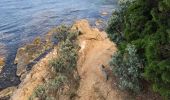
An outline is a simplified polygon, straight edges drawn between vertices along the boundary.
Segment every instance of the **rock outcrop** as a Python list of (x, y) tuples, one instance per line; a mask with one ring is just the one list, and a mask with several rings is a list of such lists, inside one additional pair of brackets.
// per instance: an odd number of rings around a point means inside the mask
[(9, 98), (13, 92), (14, 91), (16, 90), (16, 87), (9, 87), (1, 91), (0, 92), (0, 100), (2, 99), (3, 100), (7, 100), (7, 98)]
[(41, 41), (41, 40), (38, 36), (33, 42), (33, 43), (25, 45), (25, 46), (18, 49), (16, 57), (14, 63), (17, 64), (17, 73), (16, 71), (17, 76), (20, 76), (21, 78), (21, 80), (25, 78), (25, 76), (27, 73), (27, 69), (29, 69), (29, 64), (32, 65), (36, 63), (38, 59), (37, 58), (41, 56), (44, 52), (50, 48), (51, 48), (51, 44), (49, 44), (49, 43), (45, 41)]
[(56, 44), (56, 40), (54, 38), (55, 35), (60, 31), (58, 27), (56, 28), (54, 28), (49, 31), (46, 35), (44, 39), (42, 39), (39, 37), (35, 38), (33, 42), (29, 44), (27, 44), (24, 46), (18, 49), (14, 63), (17, 64), (17, 70), (16, 74), (21, 77), (21, 80), (24, 79), (30, 68), (31, 67), (35, 64), (45, 55), (52, 49), (54, 44)]
[(4, 58), (0, 56), (0, 74), (5, 64), (5, 59)]
[(42, 84), (47, 81), (50, 77), (52, 72), (51, 73), (51, 69), (49, 65), (49, 61), (57, 57), (57, 52), (55, 47), (51, 52), (42, 59), (35, 65), (33, 67), (30, 73), (27, 74), (25, 79), (23, 79), (23, 80), (16, 91), (15, 90), (12, 96), (11, 95), (11, 100), (28, 100), (28, 99), (32, 94), (34, 90), (37, 86)]
[(4, 44), (0, 44), (0, 73), (1, 73), (3, 68), (5, 65), (5, 55), (3, 54), (6, 54), (4, 48), (5, 50), (5, 45)]
[[(80, 82), (80, 86), (77, 92), (78, 98), (77, 96), (77, 100), (121, 100), (122, 96), (120, 91), (119, 93), (117, 89), (113, 89), (111, 85), (112, 80), (111, 71), (108, 65), (108, 64), (113, 53), (117, 50), (115, 44), (109, 40), (106, 33), (105, 32), (101, 32), (96, 28), (91, 28), (87, 20), (80, 20), (82, 21), (78, 21), (73, 25), (72, 30), (77, 31), (79, 31), (80, 35), (78, 37), (78, 43), (81, 48), (80, 49), (78, 53), (79, 57), (77, 66), (78, 72), (81, 78)], [(33, 67), (29, 74), (26, 75), (26, 77), (19, 86), (17, 90), (15, 91), (11, 97), (11, 100), (27, 100), (33, 92), (35, 88), (39, 85), (44, 83), (49, 78), (51, 74), (49, 65), (49, 61), (56, 57), (57, 57), (57, 52), (55, 47), (53, 50), (42, 59), (35, 65)]]

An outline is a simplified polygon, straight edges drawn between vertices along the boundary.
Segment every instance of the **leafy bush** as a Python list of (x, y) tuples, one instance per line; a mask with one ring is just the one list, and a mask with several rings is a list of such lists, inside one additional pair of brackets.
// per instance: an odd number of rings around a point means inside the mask
[[(65, 73), (65, 74), (67, 73), (68, 75), (72, 73), (73, 73), (73, 71), (76, 67), (77, 62), (78, 58), (77, 52), (78, 50), (78, 46), (75, 41), (76, 36), (77, 38), (77, 33), (75, 32), (76, 33), (72, 32), (71, 32), (69, 33), (65, 33), (67, 34), (66, 39), (61, 40), (58, 45), (58, 57), (51, 62), (51, 66), (55, 69), (56, 73)], [(56, 38), (58, 37), (57, 35)]]
[(113, 13), (109, 21), (108, 22), (108, 27), (106, 28), (106, 32), (107, 32), (111, 40), (118, 44), (122, 41), (123, 41), (124, 34), (123, 33), (124, 25), (123, 25), (125, 20), (124, 19), (125, 13), (127, 8), (129, 4), (133, 2), (135, 0), (119, 0), (119, 2), (120, 8), (117, 10), (113, 11)]
[[(51, 61), (50, 62), (51, 67), (53, 68), (56, 74), (56, 76), (50, 81), (36, 89), (34, 93), (30, 98), (30, 100), (33, 100), (34, 98), (38, 98), (41, 100), (59, 100), (60, 97), (65, 96), (69, 98), (69, 100), (73, 100), (76, 95), (76, 91), (79, 85), (79, 78), (76, 67), (78, 58), (77, 52), (78, 50), (78, 45), (76, 44), (77, 32), (71, 32), (68, 30), (70, 29), (63, 26), (56, 32), (60, 32), (54, 37), (59, 41), (57, 48), (58, 47), (57, 53), (58, 55), (56, 58)], [(63, 36), (61, 35), (64, 34)]]
[(122, 21), (123, 17), (122, 19), (123, 15), (122, 17), (122, 12), (114, 12), (108, 23), (108, 27), (107, 27), (106, 31), (108, 34), (111, 40), (118, 44), (122, 39), (122, 34), (123, 36), (122, 31), (123, 25), (122, 27), (123, 19)]
[(59, 95), (58, 91), (59, 92), (61, 92), (61, 89), (62, 91), (64, 85), (67, 81), (67, 77), (59, 75), (59, 76), (52, 80), (51, 80), (47, 83), (43, 85), (38, 86), (36, 90), (34, 92), (29, 99), (30, 100), (34, 100), (34, 98), (39, 98), (41, 100), (56, 100), (56, 99)]
[(59, 45), (58, 54), (58, 58), (53, 60), (51, 63), (52, 67), (54, 68), (57, 73), (66, 73), (70, 74), (70, 72), (73, 72), (74, 68), (75, 70), (77, 59), (78, 59), (77, 52), (77, 46), (71, 42), (71, 41), (67, 39), (65, 42), (61, 42)]
[[(144, 59), (144, 63), (143, 61), (145, 67), (144, 76), (148, 81), (151, 81), (154, 91), (158, 92), (165, 97), (165, 98), (170, 99), (170, 80), (169, 82), (170, 76), (170, 64), (170, 30), (170, 4), (169, 0), (136, 0), (132, 2), (134, 3), (128, 3), (128, 4), (125, 9), (120, 9), (123, 10), (123, 17), (121, 17), (122, 22), (120, 27), (124, 27), (121, 30), (123, 41), (121, 41), (118, 45), (118, 47), (123, 55), (126, 51), (125, 48), (128, 43), (134, 44), (137, 50), (137, 53), (141, 59)], [(109, 34), (114, 35), (116, 30), (114, 24), (110, 25), (110, 27)], [(112, 40), (119, 40), (119, 37), (116, 37), (116, 38)]]
[[(68, 38), (67, 37), (70, 27), (66, 27), (65, 25), (62, 25), (58, 27), (51, 31), (54, 32), (51, 34), (55, 34), (55, 36), (54, 36), (57, 40), (57, 41), (61, 42), (59, 41), (64, 41)], [(54, 33), (55, 31), (57, 33)]]
[(132, 90), (134, 92), (139, 92), (141, 89), (141, 83), (140, 81), (141, 77), (141, 73), (142, 65), (137, 56), (135, 47), (136, 46), (128, 44), (124, 54), (121, 54), (121, 52), (118, 52), (114, 55), (113, 56), (111, 61), (110, 64), (113, 69), (113, 73), (118, 77), (119, 85), (119, 87), (123, 89)]

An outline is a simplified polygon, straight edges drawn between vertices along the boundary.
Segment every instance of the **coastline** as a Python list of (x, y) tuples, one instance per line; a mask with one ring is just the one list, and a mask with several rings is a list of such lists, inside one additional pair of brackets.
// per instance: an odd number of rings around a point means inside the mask
[[(6, 59), (5, 60), (4, 62), (7, 62), (3, 65), (2, 72), (0, 75), (1, 76), (0, 79), (0, 90), (2, 90), (9, 87), (14, 86), (15, 86), (19, 85), (21, 81), (20, 82), (20, 77), (16, 75), (17, 71), (17, 66), (15, 62), (17, 54), (17, 51), (21, 48), (25, 46), (20, 46), (19, 49), (16, 45), (17, 50), (16, 51), (13, 47), (13, 52), (9, 53), (2, 57)], [(106, 17), (108, 17), (104, 20), (105, 19), (96, 19), (96, 20), (92, 22), (90, 20), (90, 25), (91, 23), (92, 27), (97, 27), (100, 31), (101, 29), (101, 31), (105, 29), (106, 25), (106, 24), (108, 20), (107, 18), (108, 18), (112, 15), (107, 12), (103, 12), (102, 11), (101, 16)], [(35, 63), (34, 62), (37, 62), (44, 57), (40, 57), (44, 55), (44, 54), (43, 54), (39, 56), (38, 56), (36, 60), (39, 60), (31, 63), (31, 61), (28, 65), (30, 69), (34, 64), (35, 66)], [(47, 32), (44, 36), (40, 37), (43, 40), (41, 41), (46, 41), (48, 33), (52, 30), (56, 28), (53, 28)], [(29, 42), (24, 45), (26, 46), (33, 43), (36, 38), (30, 42)], [(48, 50), (46, 51), (45, 55), (48, 54)], [(52, 50), (50, 49), (49, 49), (50, 52)], [(8, 78), (10, 77), (13, 79)], [(38, 35), (37, 37), (39, 37)], [(10, 73), (11, 72), (13, 73)]]
[[(25, 43), (23, 44), (19, 46), (19, 45), (14, 48), (12, 47), (8, 47), (12, 49), (9, 49), (13, 51), (11, 52), (8, 51), (4, 53), (7, 55), (4, 55), (5, 60), (6, 58), (6, 62), (4, 68), (3, 70), (2, 68), (2, 73), (0, 75), (1, 76), (0, 79), (1, 80), (0, 83), (0, 88), (1, 90), (11, 86), (15, 86), (19, 84), (20, 82), (19, 78), (20, 77), (16, 76), (16, 64), (14, 64), (14, 61), (16, 57), (15, 56), (17, 55), (17, 51), (19, 48), (24, 46), (25, 45), (31, 44), (33, 42), (29, 41), (31, 42)], [(105, 19), (101, 18), (102, 19), (96, 18), (95, 20), (91, 21), (90, 20), (90, 25), (91, 23), (92, 27), (96, 27), (100, 29), (100, 30), (104, 30), (105, 26), (106, 27), (108, 19), (111, 15), (109, 12), (104, 11), (100, 13), (100, 16), (103, 16), (104, 18)], [(41, 38), (44, 42), (46, 36), (48, 33), (48, 32), (42, 36), (41, 37)], [(13, 78), (12, 79), (8, 79), (9, 77)], [(49, 30), (50, 32), (53, 28), (50, 30)], [(34, 39), (31, 41), (34, 41), (35, 37)], [(12, 77), (10, 76), (14, 76), (15, 77)], [(74, 23), (73, 21), (72, 23)], [(37, 37), (39, 37), (38, 35)], [(11, 72), (13, 73), (10, 73)], [(14, 81), (11, 81), (12, 80)]]

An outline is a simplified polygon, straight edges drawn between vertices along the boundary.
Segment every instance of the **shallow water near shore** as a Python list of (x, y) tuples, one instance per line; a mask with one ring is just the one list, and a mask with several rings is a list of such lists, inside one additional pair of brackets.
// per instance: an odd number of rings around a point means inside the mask
[[(0, 89), (11, 86), (16, 85), (18, 85), (20, 81), (15, 72), (16, 72), (16, 65), (13, 64), (15, 57), (17, 49), (26, 43), (28, 43), (32, 41), (36, 36), (41, 36), (43, 37), (45, 33), (46, 33), (52, 28), (58, 26), (56, 25), (65, 24), (70, 24), (79, 19), (85, 19), (83, 18), (90, 20), (91, 23), (95, 23), (96, 20), (99, 19), (106, 21), (108, 20), (110, 13), (111, 15), (112, 10), (116, 8), (116, 0), (0, 0), (0, 56), (2, 55), (6, 57), (6, 65), (3, 70), (0, 74)], [(106, 16), (102, 16), (101, 13), (103, 12), (107, 12), (109, 14)]]

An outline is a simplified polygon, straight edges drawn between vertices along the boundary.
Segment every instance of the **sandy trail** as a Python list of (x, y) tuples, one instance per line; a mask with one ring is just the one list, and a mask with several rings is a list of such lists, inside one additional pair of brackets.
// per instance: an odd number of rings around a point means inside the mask
[[(79, 100), (120, 100), (122, 99), (120, 95), (117, 90), (113, 90), (113, 89), (111, 86), (112, 82), (111, 84), (110, 72), (110, 68), (108, 66), (110, 59), (113, 54), (117, 50), (115, 44), (112, 42), (107, 38), (107, 34), (105, 32), (101, 32), (97, 29), (95, 28), (91, 28), (87, 20), (80, 20), (82, 21), (77, 21), (73, 28), (79, 30), (80, 34), (81, 34), (78, 38), (79, 44), (81, 48), (79, 52), (78, 69), (81, 78), (80, 82), (80, 86), (78, 90), (78, 94), (79, 98), (76, 99)], [(102, 65), (106, 66), (104, 67), (106, 68), (102, 68)]]
[[(79, 74), (81, 78), (80, 82), (80, 86), (77, 92), (78, 95), (77, 100), (122, 100), (122, 96), (119, 94), (121, 93), (116, 90), (118, 89), (113, 89), (111, 85), (112, 84), (111, 71), (108, 65), (109, 62), (111, 57), (117, 49), (116, 48), (115, 44), (109, 40), (106, 33), (105, 32), (101, 32), (97, 29), (95, 28), (91, 28), (87, 20), (80, 20), (75, 23), (72, 28), (73, 30), (77, 30), (81, 33), (78, 37), (78, 44), (79, 44), (81, 48), (78, 53), (79, 55), (78, 65), (77, 66)], [(33, 92), (35, 88), (39, 85), (44, 83), (44, 80), (48, 79), (50, 75), (49, 60), (51, 60), (57, 56), (57, 49), (55, 48), (35, 65), (34, 64), (33, 68), (23, 81), (19, 86), (17, 90), (15, 91), (14, 92), (11, 98), (11, 100), (28, 100), (28, 99)], [(102, 65), (106, 66), (103, 69)]]

